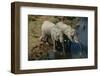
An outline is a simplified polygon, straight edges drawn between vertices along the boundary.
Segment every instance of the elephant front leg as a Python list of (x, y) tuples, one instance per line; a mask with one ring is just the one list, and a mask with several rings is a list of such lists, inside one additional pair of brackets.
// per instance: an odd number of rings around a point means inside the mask
[(55, 40), (53, 40), (53, 52), (56, 52), (56, 46), (55, 48), (56, 44), (55, 46)]
[(64, 46), (64, 42), (62, 42), (63, 54), (65, 57), (66, 55)]

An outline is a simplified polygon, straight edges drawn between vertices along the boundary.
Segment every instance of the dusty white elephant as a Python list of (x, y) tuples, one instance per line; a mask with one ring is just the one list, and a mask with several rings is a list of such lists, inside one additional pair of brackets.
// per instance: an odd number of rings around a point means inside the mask
[(60, 29), (64, 35), (65, 34), (71, 41), (74, 41), (78, 43), (79, 42), (78, 37), (76, 33), (75, 29), (70, 26), (65, 24), (66, 23), (60, 22), (59, 21), (56, 25), (56, 27)]
[[(41, 40), (45, 40), (43, 41), (47, 40), (48, 36), (49, 37), (52, 39), (53, 47), (53, 51), (55, 52), (56, 51), (55, 46), (55, 41), (61, 40), (59, 41), (63, 44), (61, 45), (64, 47), (64, 46), (63, 39), (63, 35), (62, 31), (58, 28), (57, 28), (55, 24), (49, 21), (44, 21), (44, 23), (43, 23), (41, 28), (42, 32), (40, 39)], [(63, 48), (63, 50), (64, 52), (64, 49), (65, 48)]]

